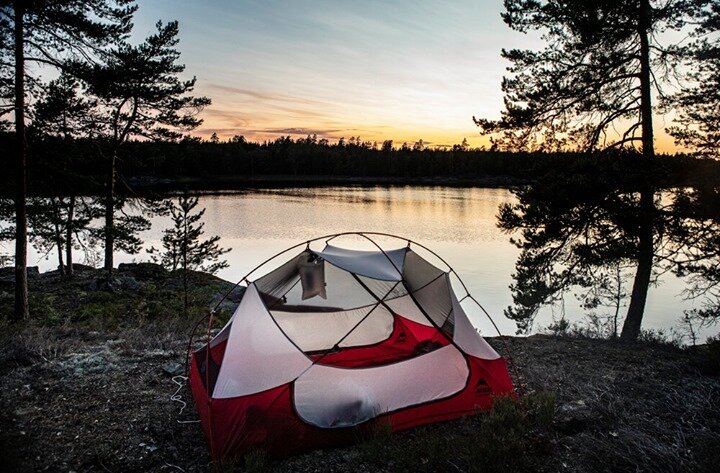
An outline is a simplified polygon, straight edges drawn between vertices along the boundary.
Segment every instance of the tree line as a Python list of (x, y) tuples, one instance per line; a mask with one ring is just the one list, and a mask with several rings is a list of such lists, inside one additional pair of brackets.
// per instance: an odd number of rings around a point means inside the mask
[[(462, 147), (458, 145), (450, 149), (413, 149), (409, 147), (393, 147), (390, 141), (382, 147), (374, 147), (369, 143), (328, 142), (312, 136), (294, 139), (288, 136), (265, 142), (250, 142), (239, 136), (223, 142), (189, 137), (174, 141), (127, 141), (116, 155), (116, 194), (129, 195), (140, 191), (226, 188), (233, 185), (246, 185), (255, 178), (282, 178), (291, 182), (294, 177), (322, 178), (327, 177), (370, 178), (387, 178), (390, 183), (426, 178), (446, 178), (445, 183), (457, 179), (465, 183), (484, 177), (508, 178), (498, 182), (510, 185), (530, 182), (557, 171), (571, 169), (584, 173), (590, 169), (614, 170), (619, 174), (637, 174), (642, 166), (632, 152), (619, 150), (600, 156), (578, 152), (534, 151), (513, 152)], [(107, 160), (97, 158), (98, 141), (80, 138), (64, 138), (39, 132), (30, 126), (28, 133), (29, 192), (33, 195), (57, 195), (100, 194), (106, 187)], [(660, 187), (691, 185), (701, 176), (720, 176), (720, 161), (684, 155), (657, 155), (658, 167), (665, 172), (656, 176)], [(12, 144), (15, 136), (11, 133), (0, 133), (0, 146)], [(8, 189), (12, 188), (12, 175), (0, 176)]]

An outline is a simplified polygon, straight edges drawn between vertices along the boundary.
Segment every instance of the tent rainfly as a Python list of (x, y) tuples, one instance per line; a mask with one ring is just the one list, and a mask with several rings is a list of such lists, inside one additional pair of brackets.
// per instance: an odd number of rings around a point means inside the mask
[(356, 441), (360, 432), (382, 421), (395, 431), (469, 415), (490, 408), (494, 397), (515, 394), (504, 359), (484, 340), (470, 322), (450, 284), (450, 273), (433, 265), (408, 246), (385, 251), (368, 237), (372, 233), (357, 234), (375, 243), (378, 251), (359, 251), (327, 245), (319, 252), (309, 247), (274, 270), (248, 284), (237, 309), (221, 331), (190, 357), (190, 386), (214, 460), (239, 457), (252, 450), (262, 450), (273, 456), (285, 456), (303, 451)]

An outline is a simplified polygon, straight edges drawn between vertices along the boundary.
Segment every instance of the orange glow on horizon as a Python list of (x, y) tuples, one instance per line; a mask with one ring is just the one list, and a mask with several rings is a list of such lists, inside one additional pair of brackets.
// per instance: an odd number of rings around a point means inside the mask
[[(295, 118), (291, 127), (284, 126), (266, 127), (262, 130), (255, 130), (248, 126), (237, 125), (248, 125), (243, 114), (235, 114), (231, 111), (218, 112), (212, 107), (203, 114), (204, 122), (202, 126), (190, 134), (207, 140), (215, 132), (221, 141), (226, 141), (237, 135), (245, 136), (246, 140), (256, 142), (273, 141), (283, 136), (289, 136), (296, 139), (316, 134), (318, 139), (327, 139), (333, 144), (342, 138), (347, 142), (351, 137), (355, 138), (359, 137), (363, 142), (376, 142), (380, 147), (385, 140), (392, 140), (394, 148), (406, 143), (410, 146), (422, 139), (425, 146), (429, 148), (450, 148), (466, 139), (471, 148), (490, 147), (490, 139), (486, 136), (480, 136), (471, 116), (467, 119), (468, 125), (457, 129), (443, 128), (430, 128), (423, 126), (411, 129), (386, 125), (375, 126), (365, 123), (347, 124), (343, 126), (334, 125), (322, 120), (315, 121), (309, 116)], [(682, 151), (674, 142), (673, 138), (665, 132), (662, 119), (655, 118), (655, 134), (656, 152), (670, 154)], [(275, 125), (275, 118), (273, 113), (264, 114), (260, 111), (252, 120)], [(213, 100), (213, 107), (222, 107), (222, 98), (218, 97)], [(302, 115), (310, 115), (309, 111)]]
[[(442, 2), (431, 0), (416, 1), (410, 9), (401, 2), (282, 2), (281, 10), (276, 2), (178, 2), (174, 0), (144, 1), (136, 22), (137, 31), (151, 30), (157, 18), (179, 19), (182, 57), (188, 76), (198, 76), (194, 94), (210, 97), (214, 103), (200, 114), (205, 123), (192, 134), (207, 139), (215, 132), (223, 141), (240, 134), (250, 141), (274, 140), (281, 136), (303, 137), (314, 134), (331, 142), (359, 136), (362, 141), (379, 142), (392, 139), (395, 146), (422, 140), (429, 147), (450, 147), (466, 139), (472, 148), (489, 146), (489, 137), (481, 137), (471, 117), (498, 119), (504, 103), (501, 84), (510, 63), (502, 59), (501, 49), (538, 49), (544, 43), (538, 34), (520, 34), (509, 29), (502, 19), (503, 2), (475, 1)], [(663, 129), (671, 123), (658, 116), (656, 123), (656, 142), (658, 152), (678, 151)]]

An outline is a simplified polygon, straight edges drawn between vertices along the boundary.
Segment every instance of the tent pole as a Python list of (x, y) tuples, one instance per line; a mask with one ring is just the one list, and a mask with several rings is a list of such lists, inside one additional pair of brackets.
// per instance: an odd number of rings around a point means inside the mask
[[(435, 252), (427, 247), (411, 239), (392, 234), (380, 232), (340, 232), (309, 239), (288, 248), (270, 257), (255, 267), (242, 278), (228, 291), (224, 295), (212, 310), (216, 310), (238, 286), (255, 272), (274, 259), (292, 250), (305, 245), (308, 250), (311, 243), (321, 240), (326, 240), (326, 244), (330, 241), (341, 236), (356, 235), (360, 236), (366, 239), (379, 249), (397, 271), (402, 279), (402, 273), (380, 245), (367, 235), (390, 237), (404, 241), (408, 243), (408, 247), (412, 244), (418, 246), (431, 254), (444, 264), (448, 268), (449, 272), (454, 274), (460, 283), (463, 289), (474, 301), (482, 310), (491, 322), (500, 337), (504, 336), (490, 315), (484, 308), (475, 298), (471, 296), (466, 284), (450, 264)], [(205, 319), (206, 316), (197, 321), (199, 322)]]

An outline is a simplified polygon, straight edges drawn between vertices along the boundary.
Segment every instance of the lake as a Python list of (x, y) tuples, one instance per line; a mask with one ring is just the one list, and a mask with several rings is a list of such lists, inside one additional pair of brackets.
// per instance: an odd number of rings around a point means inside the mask
[[(515, 333), (515, 324), (503, 316), (503, 310), (512, 302), (509, 287), (519, 251), (509, 241), (510, 236), (496, 227), (496, 215), (500, 204), (514, 201), (514, 197), (508, 189), (405, 186), (379, 187), (338, 187), (262, 189), (230, 194), (201, 196), (200, 204), (207, 209), (204, 220), (206, 235), (220, 235), (222, 246), (233, 249), (226, 257), (230, 266), (219, 273), (220, 277), (232, 281), (238, 280), (259, 263), (287, 247), (315, 237), (347, 231), (363, 231), (389, 233), (409, 238), (428, 247), (446, 260), (464, 280), (471, 293), (485, 306), (504, 334)], [(650, 289), (643, 328), (666, 329), (676, 326), (683, 310), (693, 307), (694, 302), (682, 299), (683, 282), (671, 275), (664, 275), (658, 286)], [(539, 315), (535, 324), (535, 331), (543, 329), (564, 312), (568, 321), (583, 321), (583, 313), (574, 297), (568, 294), (562, 306), (546, 308)], [(142, 235), (146, 246), (159, 247), (162, 230), (170, 224), (168, 219), (158, 218), (153, 221), (153, 228)], [(483, 334), (493, 334), (494, 330), (479, 310), (466, 302), (462, 303)], [(35, 253), (29, 255), (29, 265), (38, 265), (44, 270), (55, 268), (55, 254), (47, 260)], [(116, 263), (148, 260), (148, 256), (143, 253), (133, 256), (122, 254), (116, 255)], [(334, 243), (359, 248), (367, 248), (367, 242), (347, 238)], [(380, 238), (379, 242), (386, 248), (404, 246), (400, 241)], [(280, 257), (267, 270), (284, 261)], [(709, 330), (702, 337), (718, 332)]]

